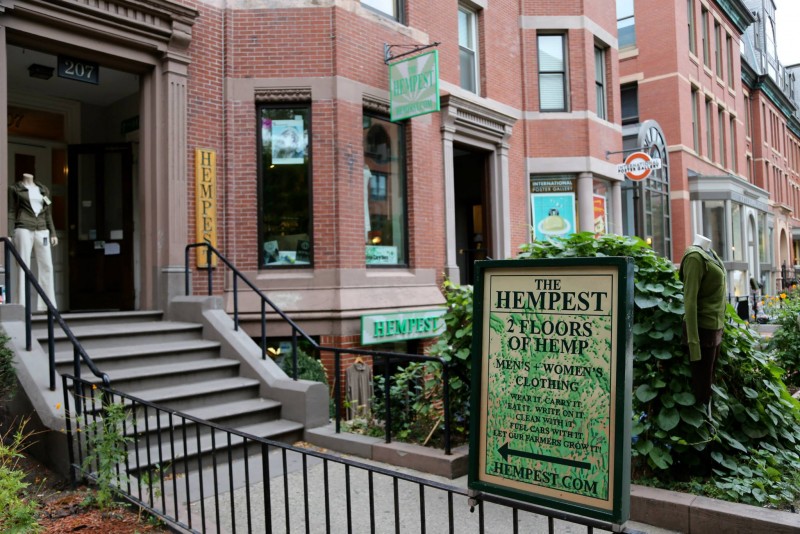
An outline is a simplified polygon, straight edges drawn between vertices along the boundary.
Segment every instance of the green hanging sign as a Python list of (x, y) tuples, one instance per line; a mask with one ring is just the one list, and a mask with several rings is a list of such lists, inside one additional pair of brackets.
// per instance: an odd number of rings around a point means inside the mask
[(390, 119), (394, 122), (440, 110), (439, 87), (438, 50), (433, 51), (395, 62), (389, 65), (390, 107)]
[(538, 260), (477, 261), (474, 303), (469, 487), (474, 490), (496, 494), (618, 524), (624, 523), (629, 515), (632, 358), (633, 260), (609, 257)]

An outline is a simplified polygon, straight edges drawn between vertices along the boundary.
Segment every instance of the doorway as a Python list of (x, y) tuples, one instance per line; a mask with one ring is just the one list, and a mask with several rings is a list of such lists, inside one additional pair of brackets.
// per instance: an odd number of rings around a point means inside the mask
[(132, 147), (130, 143), (72, 145), (68, 147), (69, 193), (69, 272), (70, 306), (73, 311), (106, 310), (132, 310), (135, 302), (133, 271), (133, 222)]
[(490, 226), (491, 217), (488, 200), (490, 198), (488, 176), (489, 152), (477, 151), (462, 145), (454, 145), (453, 156), (455, 207), (455, 220), (457, 259), (460, 277), (459, 284), (474, 284), (474, 262), (488, 259), (487, 253), (491, 248), (490, 237), (492, 233)]

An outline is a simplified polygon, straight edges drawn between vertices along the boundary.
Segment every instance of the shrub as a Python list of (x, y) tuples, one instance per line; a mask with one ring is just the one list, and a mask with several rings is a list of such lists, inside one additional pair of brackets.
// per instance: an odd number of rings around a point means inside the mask
[[(324, 367), (321, 361), (315, 358), (299, 348), (297, 350), (297, 357), (298, 379), (302, 379), (319, 382), (326, 384), (328, 383)], [(287, 351), (278, 362), (280, 367), (288, 376), (292, 377), (294, 372), (293, 367), (293, 361), (291, 353)]]
[(25, 428), (27, 421), (23, 421), (13, 433), (9, 430), (5, 435), (0, 435), (0, 528), (4, 532), (39, 532), (40, 528), (36, 520), (37, 505), (32, 496), (27, 495), (27, 489), (29, 485), (25, 480), (25, 472), (19, 468), (18, 463), (26, 446), (30, 433), (25, 433)]
[(0, 333), (0, 399), (4, 399), (13, 395), (16, 387), (16, 372), (13, 366), (13, 351), (6, 346), (11, 339), (7, 336)]
[(786, 298), (782, 300), (782, 304), (774, 314), (775, 322), (778, 326), (769, 343), (769, 347), (774, 353), (778, 365), (785, 370), (784, 379), (787, 384), (796, 387), (800, 387), (800, 292), (795, 291)]

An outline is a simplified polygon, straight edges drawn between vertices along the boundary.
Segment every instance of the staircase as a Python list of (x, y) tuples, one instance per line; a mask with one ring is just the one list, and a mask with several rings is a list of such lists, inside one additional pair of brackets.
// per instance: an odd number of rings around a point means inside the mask
[[(153, 404), (256, 437), (288, 443), (302, 440), (305, 427), (327, 423), (327, 390), (320, 384), (289, 379), (270, 361), (263, 361), (257, 356), (261, 350), (242, 331), (234, 332), (232, 322), (222, 309), (221, 299), (209, 298), (211, 303), (188, 302), (177, 306), (179, 312), (172, 315), (191, 320), (167, 320), (161, 311), (63, 314), (65, 321), (98, 368), (109, 376), (112, 389)], [(195, 483), (204, 485), (203, 475), (196, 472), (209, 468), (221, 454), (231, 463), (241, 459), (255, 442), (238, 437), (223, 443), (211, 428), (167, 412), (156, 415), (155, 410), (142, 403), (126, 401), (131, 408), (124, 432), (132, 439), (129, 445), (130, 475), (137, 477), (142, 473), (158, 470), (184, 474)], [(73, 346), (59, 327), (53, 337), (57, 374), (74, 374)], [(36, 315), (33, 320), (33, 343), (47, 351), (47, 317)], [(83, 365), (80, 376), (85, 380), (101, 382)], [(88, 402), (84, 419), (91, 421), (96, 415)], [(318, 397), (323, 405), (303, 412), (303, 406), (319, 404)], [(285, 418), (287, 410), (293, 419)]]

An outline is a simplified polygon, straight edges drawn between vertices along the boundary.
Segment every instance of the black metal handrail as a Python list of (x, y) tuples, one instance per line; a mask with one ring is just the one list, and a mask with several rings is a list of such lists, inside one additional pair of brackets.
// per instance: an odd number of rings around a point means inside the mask
[[(619, 526), (600, 520), (424, 478), (321, 451), (290, 445), (230, 428), (102, 386), (94, 388), (90, 382), (62, 374), (71, 482), (86, 478), (98, 480), (105, 469), (105, 482), (122, 497), (181, 530), (192, 532), (378, 532), (511, 532), (532, 531), (556, 534), (556, 520), (586, 527), (587, 534), (597, 529), (620, 531)], [(114, 457), (99, 449), (97, 438), (105, 432), (124, 444)], [(123, 421), (107, 419), (108, 409), (113, 404), (124, 406), (125, 417)], [(73, 398), (65, 392), (80, 385), (87, 395)], [(627, 527), (620, 532), (640, 533)]]
[(442, 358), (422, 355), (362, 349), (333, 347), (323, 346), (319, 344), (272, 302), (266, 294), (255, 285), (211, 244), (205, 242), (189, 244), (185, 249), (185, 289), (187, 297), (191, 295), (190, 272), (190, 249), (206, 246), (206, 262), (208, 274), (207, 290), (209, 296), (213, 294), (213, 281), (212, 254), (233, 272), (232, 290), (233, 300), (234, 330), (239, 329), (238, 289), (238, 278), (261, 298), (261, 342), (262, 360), (267, 358), (266, 347), (267, 305), (284, 320), (292, 328), (292, 351), (293, 379), (297, 380), (298, 375), (297, 354), (297, 338), (298, 334), (315, 349), (322, 352), (332, 352), (334, 356), (334, 366), (335, 378), (334, 387), (336, 419), (335, 424), (336, 434), (341, 432), (342, 393), (341, 386), (341, 354), (368, 356), (374, 361), (377, 357), (384, 361), (385, 427), (385, 443), (391, 443), (391, 406), (389, 382), (389, 363), (393, 360), (397, 361), (418, 362), (424, 361), (441, 364), (442, 368), (443, 398), (444, 450), (446, 455), (451, 455), (451, 420), (449, 398), (449, 364)]
[(23, 260), (16, 249), (11, 239), (7, 237), (0, 237), (4, 245), (5, 288), (7, 302), (11, 301), (13, 294), (11, 290), (11, 256), (15, 259), (18, 267), (22, 269), (25, 275), (25, 308), (26, 342), (25, 349), (30, 352), (32, 348), (32, 317), (31, 288), (32, 286), (47, 307), (49, 375), (49, 389), (54, 392), (56, 388), (56, 377), (54, 331), (54, 323), (57, 322), (73, 346), (73, 371), (78, 379), (81, 375), (81, 360), (94, 375), (102, 380), (106, 387), (110, 386), (110, 380), (107, 374), (100, 371), (75, 336), (56, 307), (50, 300), (29, 267)]

